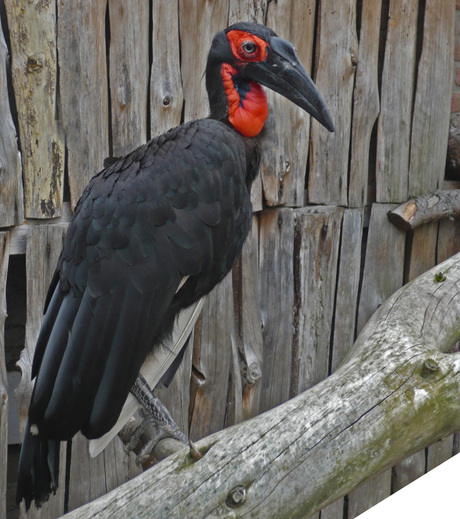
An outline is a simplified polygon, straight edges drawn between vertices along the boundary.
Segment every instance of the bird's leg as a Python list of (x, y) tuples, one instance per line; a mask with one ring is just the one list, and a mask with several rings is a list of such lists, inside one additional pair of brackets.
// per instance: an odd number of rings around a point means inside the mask
[(192, 457), (198, 460), (201, 456), (194, 445), (180, 429), (174, 421), (168, 410), (160, 400), (154, 393), (142, 375), (139, 375), (131, 389), (131, 392), (136, 398), (142, 406), (146, 414), (140, 426), (134, 431), (127, 444), (127, 448), (132, 450), (136, 446), (144, 432), (148, 429), (149, 439), (142, 448), (138, 454), (138, 460), (143, 464), (143, 459), (151, 457), (151, 453), (160, 439), (172, 438), (181, 442), (189, 446)]

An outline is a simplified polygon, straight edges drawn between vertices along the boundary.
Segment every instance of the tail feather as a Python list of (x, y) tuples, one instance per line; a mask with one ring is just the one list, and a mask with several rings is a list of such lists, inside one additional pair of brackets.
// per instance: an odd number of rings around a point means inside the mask
[(30, 507), (33, 500), (37, 508), (47, 501), (52, 491), (55, 495), (58, 486), (59, 466), (60, 442), (55, 440), (49, 440), (38, 435), (33, 435), (30, 430), (30, 425), (28, 421), (20, 456), (17, 489), (17, 499), (18, 505), (24, 498), (27, 511)]

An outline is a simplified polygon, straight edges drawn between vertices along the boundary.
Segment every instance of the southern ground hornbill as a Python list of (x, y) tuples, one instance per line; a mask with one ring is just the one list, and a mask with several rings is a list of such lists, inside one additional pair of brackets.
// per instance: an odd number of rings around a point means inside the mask
[[(308, 112), (329, 130), (334, 131), (332, 121), (321, 96), (299, 61), (294, 47), (265, 26), (253, 23), (238, 23), (217, 34), (212, 43), (206, 67), (206, 84), (210, 105), (210, 118), (189, 122), (160, 135), (123, 158), (118, 159), (92, 179), (79, 200), (65, 238), (62, 252), (47, 297), (44, 320), (37, 342), (32, 371), (35, 382), (20, 459), (17, 499), (40, 506), (58, 486), (59, 442), (73, 437), (80, 430), (87, 438), (100, 438), (114, 426), (133, 386), (143, 363), (152, 351), (171, 350), (168, 341), (183, 345), (185, 341), (171, 340), (173, 329), (183, 314), (189, 324), (193, 319), (189, 312), (231, 269), (247, 235), (251, 220), (250, 186), (258, 170), (259, 158), (258, 136), (264, 127), (268, 108), (263, 85), (279, 93)], [(158, 370), (157, 382), (173, 361), (174, 355)]]

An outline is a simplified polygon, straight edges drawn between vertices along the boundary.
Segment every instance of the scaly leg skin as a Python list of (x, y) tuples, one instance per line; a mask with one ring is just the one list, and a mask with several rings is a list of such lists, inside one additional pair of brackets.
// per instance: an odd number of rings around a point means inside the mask
[(201, 455), (194, 445), (180, 429), (174, 421), (168, 410), (154, 393), (144, 378), (139, 374), (137, 379), (130, 391), (136, 398), (142, 406), (146, 415), (142, 422), (133, 433), (126, 445), (127, 450), (133, 450), (139, 441), (144, 432), (148, 431), (149, 439), (138, 453), (137, 458), (138, 463), (145, 466), (147, 460), (152, 457), (151, 453), (160, 440), (166, 438), (172, 438), (181, 442), (190, 447), (190, 454), (194, 460), (200, 459)]

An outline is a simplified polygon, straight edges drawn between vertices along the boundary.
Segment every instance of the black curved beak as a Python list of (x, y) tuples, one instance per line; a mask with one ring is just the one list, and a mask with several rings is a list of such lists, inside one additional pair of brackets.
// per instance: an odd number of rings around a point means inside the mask
[(261, 84), (282, 95), (307, 112), (330, 131), (334, 132), (334, 124), (323, 98), (310, 77), (300, 62), (294, 47), (291, 43), (276, 36), (270, 38), (267, 57), (265, 61), (247, 63), (241, 74)]

